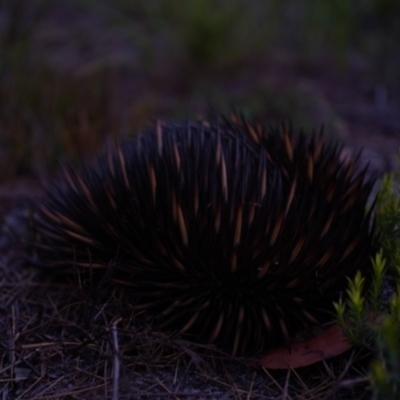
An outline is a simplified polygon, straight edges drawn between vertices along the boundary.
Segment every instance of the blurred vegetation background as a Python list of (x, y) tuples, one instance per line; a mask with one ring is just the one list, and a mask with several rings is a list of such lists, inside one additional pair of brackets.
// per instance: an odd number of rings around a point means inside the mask
[[(399, 96), (400, 54), (400, 2), (389, 0), (194, 0), (188, 1), (168, 0), (0, 0), (0, 181), (9, 180), (21, 175), (43, 177), (55, 170), (60, 163), (91, 156), (103, 145), (116, 137), (124, 139), (149, 123), (151, 117), (174, 118), (198, 117), (206, 114), (209, 106), (225, 112), (233, 104), (248, 114), (260, 115), (273, 122), (290, 117), (293, 122), (306, 128), (323, 122), (329, 134), (346, 134), (346, 121), (372, 115), (368, 104), (362, 109), (355, 107), (359, 101), (370, 102), (375, 109), (386, 109), (389, 97), (395, 106)], [(379, 112), (377, 119), (385, 129), (397, 130), (399, 121)], [(367, 118), (363, 127), (372, 126)]]

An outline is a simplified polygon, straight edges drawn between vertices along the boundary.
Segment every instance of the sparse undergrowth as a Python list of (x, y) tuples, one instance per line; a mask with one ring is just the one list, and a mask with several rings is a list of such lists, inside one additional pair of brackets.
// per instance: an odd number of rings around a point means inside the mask
[(382, 186), (377, 198), (376, 211), (376, 223), (380, 235), (379, 240), (382, 248), (372, 262), (373, 268), (372, 284), (367, 293), (363, 295), (363, 289), (365, 278), (358, 274), (353, 281), (349, 281), (348, 296), (345, 302), (341, 301), (335, 304), (339, 323), (346, 334), (355, 345), (369, 348), (374, 354), (374, 359), (371, 364), (369, 378), (376, 398), (394, 400), (399, 398), (400, 394), (400, 229), (400, 200), (398, 188), (399, 172), (387, 174), (382, 178)]

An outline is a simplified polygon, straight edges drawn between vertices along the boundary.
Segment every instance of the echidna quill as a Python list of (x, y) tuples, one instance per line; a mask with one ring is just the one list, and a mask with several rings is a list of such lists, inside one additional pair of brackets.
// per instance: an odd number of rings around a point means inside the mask
[(124, 285), (128, 301), (153, 318), (154, 326), (168, 332), (182, 334), (200, 343), (211, 343), (233, 355), (256, 355), (279, 344), (288, 342), (298, 332), (334, 319), (332, 303), (345, 293), (348, 277), (352, 278), (359, 269), (368, 277), (370, 270), (370, 258), (375, 250), (372, 210), (365, 212), (373, 183), (359, 167), (357, 160), (343, 162), (340, 157), (341, 147), (327, 144), (322, 134), (307, 136), (303, 134), (295, 135), (291, 129), (272, 129), (235, 117), (232, 121), (175, 124), (158, 122), (152, 131), (137, 137), (78, 172), (67, 168), (64, 179), (48, 191), (48, 201), (38, 209), (38, 227), (41, 237), (38, 253), (42, 262), (57, 269), (63, 266), (112, 269), (110, 278), (118, 285)]

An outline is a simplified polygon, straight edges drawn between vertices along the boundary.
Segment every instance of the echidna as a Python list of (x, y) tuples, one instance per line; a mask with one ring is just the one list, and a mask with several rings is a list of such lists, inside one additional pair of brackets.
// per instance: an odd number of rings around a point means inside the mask
[(358, 269), (369, 277), (370, 259), (376, 248), (371, 208), (367, 213), (366, 206), (374, 182), (359, 168), (357, 159), (345, 162), (340, 159), (341, 146), (327, 144), (322, 134), (295, 135), (291, 128), (271, 128), (236, 117), (232, 120), (210, 122), (166, 123), (158, 122), (152, 130), (100, 158), (95, 165), (84, 167), (81, 172), (66, 168), (65, 179), (48, 191), (48, 202), (38, 208), (38, 228), (42, 238), (38, 248), (40, 258), (47, 265), (56, 268), (75, 265), (82, 267), (111, 269), (111, 279), (117, 284), (125, 284), (127, 300), (153, 317), (155, 326), (169, 332), (184, 334), (196, 342), (211, 343), (233, 355), (256, 355), (280, 343), (287, 342), (298, 332), (333, 319), (332, 304), (345, 290), (348, 277), (352, 278)]

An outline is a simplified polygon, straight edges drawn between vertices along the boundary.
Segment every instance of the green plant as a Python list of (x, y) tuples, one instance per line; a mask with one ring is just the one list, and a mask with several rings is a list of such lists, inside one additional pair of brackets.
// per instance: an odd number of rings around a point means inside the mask
[[(341, 298), (341, 301), (333, 303), (337, 314), (337, 320), (346, 335), (355, 345), (360, 346), (367, 345), (369, 346), (375, 335), (373, 324), (374, 319), (372, 315), (372, 325), (371, 323), (371, 317), (366, 308), (367, 302), (364, 289), (365, 279), (359, 271), (353, 280), (349, 279), (346, 299), (344, 302)], [(372, 262), (374, 270), (374, 276), (372, 286), (368, 293), (370, 302), (376, 309), (380, 303), (380, 290), (383, 278), (385, 267), (385, 261), (382, 257), (381, 253), (378, 253)]]
[(372, 384), (377, 395), (382, 399), (394, 400), (399, 398), (400, 392), (400, 302), (400, 284), (398, 283), (396, 292), (391, 299), (390, 312), (379, 326), (377, 332), (376, 342), (377, 354), (376, 358), (372, 363), (370, 377)]
[(381, 246), (386, 257), (388, 257), (390, 263), (396, 268), (400, 268), (400, 199), (398, 189), (398, 180), (400, 176), (399, 170), (397, 173), (388, 173), (383, 177), (381, 187), (377, 197), (376, 214), (376, 221), (380, 231), (381, 237)]
[[(376, 209), (376, 221), (379, 232), (379, 238), (382, 249), (378, 252), (372, 262), (373, 268), (372, 280), (370, 289), (363, 295), (363, 278), (359, 273), (349, 284), (347, 300), (335, 304), (338, 320), (345, 333), (356, 345), (369, 347), (374, 352), (374, 359), (371, 364), (370, 373), (370, 381), (376, 397), (382, 399), (398, 399), (400, 394), (400, 234), (399, 230), (400, 218), (400, 200), (397, 189), (395, 178), (399, 176), (399, 172), (387, 174), (383, 177), (380, 191), (377, 196)], [(382, 290), (385, 280), (390, 287), (390, 280), (387, 276), (387, 270), (392, 271), (391, 278), (395, 287), (391, 290), (386, 289), (386, 294)], [(384, 307), (382, 302), (385, 296), (388, 306)], [(385, 267), (387, 258), (389, 267)], [(365, 310), (367, 304), (369, 311)]]

